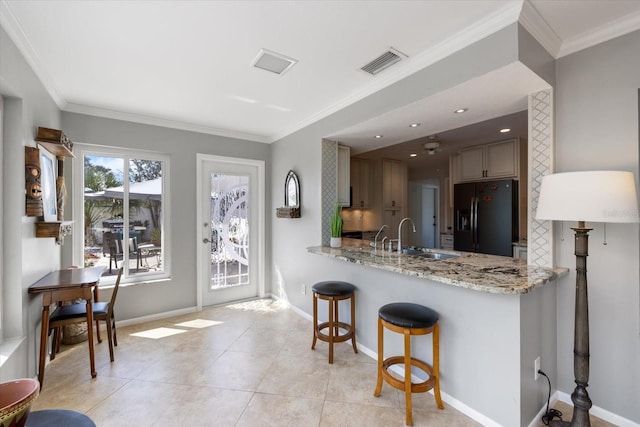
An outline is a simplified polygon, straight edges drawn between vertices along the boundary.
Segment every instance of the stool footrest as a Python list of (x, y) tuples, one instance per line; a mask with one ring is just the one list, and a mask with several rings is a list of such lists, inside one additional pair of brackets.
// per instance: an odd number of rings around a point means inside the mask
[[(333, 335), (333, 342), (343, 342), (348, 340), (353, 337), (353, 331), (350, 325), (346, 323), (342, 322), (334, 322), (333, 326), (343, 330), (348, 331), (341, 335)], [(317, 327), (317, 338), (322, 341), (329, 342), (330, 338), (328, 334), (321, 332), (324, 328), (325, 329), (329, 327), (329, 322), (322, 322)]]
[[(411, 357), (411, 365), (420, 369), (428, 375), (428, 380), (418, 383), (411, 383), (411, 393), (417, 393), (426, 392), (434, 388), (436, 379), (433, 373), (433, 368), (428, 364), (418, 359)], [(401, 390), (405, 391), (405, 382), (395, 377), (389, 372), (389, 368), (393, 365), (400, 364), (404, 366), (405, 361), (403, 356), (395, 356), (387, 358), (383, 361), (381, 374), (385, 381), (395, 388)]]

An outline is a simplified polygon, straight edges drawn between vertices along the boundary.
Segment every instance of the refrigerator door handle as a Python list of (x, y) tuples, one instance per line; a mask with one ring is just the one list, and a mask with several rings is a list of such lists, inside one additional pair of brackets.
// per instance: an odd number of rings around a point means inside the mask
[(471, 244), (472, 248), (475, 249), (475, 197), (471, 197), (470, 200), (470, 224)]
[(478, 197), (474, 197), (473, 225), (472, 224), (473, 234), (474, 250), (477, 250), (479, 245), (478, 238), (478, 209), (479, 199)]

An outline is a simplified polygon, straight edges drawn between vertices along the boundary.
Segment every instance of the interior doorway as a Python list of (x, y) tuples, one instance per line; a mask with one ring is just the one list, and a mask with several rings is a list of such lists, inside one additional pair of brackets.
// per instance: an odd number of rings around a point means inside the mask
[(440, 244), (438, 229), (440, 221), (439, 208), (439, 188), (436, 184), (421, 182), (409, 182), (410, 217), (414, 220), (416, 227), (416, 233), (409, 233), (409, 241), (411, 245), (416, 246), (430, 248), (439, 248)]

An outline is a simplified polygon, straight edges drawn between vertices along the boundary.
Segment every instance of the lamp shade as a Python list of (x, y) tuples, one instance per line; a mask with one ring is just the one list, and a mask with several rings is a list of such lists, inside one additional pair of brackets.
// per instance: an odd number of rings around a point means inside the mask
[(632, 172), (616, 171), (583, 171), (552, 174), (543, 177), (536, 215), (537, 220), (558, 220), (620, 223), (639, 222), (637, 195), (634, 176)]

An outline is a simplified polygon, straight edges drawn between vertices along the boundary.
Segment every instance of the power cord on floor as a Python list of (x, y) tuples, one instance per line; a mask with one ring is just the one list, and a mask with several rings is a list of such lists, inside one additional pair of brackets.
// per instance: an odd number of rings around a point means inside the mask
[(542, 421), (545, 425), (549, 425), (551, 421), (555, 418), (562, 420), (562, 412), (558, 410), (549, 408), (550, 403), (551, 389), (551, 385), (549, 377), (542, 371), (538, 369), (538, 373), (546, 378), (548, 382), (548, 388), (549, 392), (548, 393), (547, 406), (546, 413), (542, 417)]

